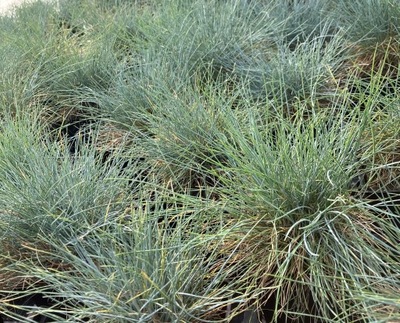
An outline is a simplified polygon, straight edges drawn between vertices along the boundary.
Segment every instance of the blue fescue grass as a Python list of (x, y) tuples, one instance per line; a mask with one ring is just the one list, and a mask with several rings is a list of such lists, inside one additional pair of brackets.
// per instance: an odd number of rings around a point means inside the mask
[[(13, 17), (1, 17), (0, 108), (0, 160), (1, 294), (1, 312), (20, 320), (28, 320), (23, 314), (9, 309), (11, 298), (41, 293), (55, 301), (54, 307), (33, 309), (58, 321), (63, 314), (68, 321), (125, 322), (229, 322), (242, 311), (271, 312), (266, 320), (305, 319), (318, 322), (398, 320), (398, 195), (398, 77), (397, 8), (391, 1), (348, 2), (308, 1), (167, 1), (102, 1), (62, 1), (52, 4), (37, 2), (18, 9)], [(26, 305), (19, 305), (20, 309), (33, 310)]]
[(96, 216), (99, 212), (115, 208), (111, 201), (117, 204), (121, 201), (119, 208), (124, 208), (123, 194), (128, 182), (117, 178), (119, 170), (115, 167), (109, 169), (101, 167), (99, 157), (95, 155), (95, 150), (83, 150), (73, 158), (69, 155), (67, 145), (51, 144), (37, 118), (32, 114), (29, 119), (25, 117), (18, 117), (13, 120), (6, 118), (2, 123), (1, 146), (1, 181), (2, 209), (7, 210), (2, 214), (4, 226), (6, 222), (11, 225), (4, 231), (4, 235), (13, 234), (15, 242), (32, 241), (40, 240), (40, 235), (55, 235), (60, 238), (65, 234), (69, 233), (64, 230), (79, 232), (83, 222), (94, 225), (103, 219)]
[(384, 42), (391, 38), (395, 38), (399, 32), (400, 13), (397, 1), (377, 0), (371, 0), (369, 1), (355, 1), (351, 2), (345, 1), (339, 1), (337, 4), (337, 15), (344, 24), (350, 28), (348, 31), (348, 36), (352, 41), (357, 42), (361, 41), (362, 45), (366, 47), (370, 46), (374, 47), (375, 44)]

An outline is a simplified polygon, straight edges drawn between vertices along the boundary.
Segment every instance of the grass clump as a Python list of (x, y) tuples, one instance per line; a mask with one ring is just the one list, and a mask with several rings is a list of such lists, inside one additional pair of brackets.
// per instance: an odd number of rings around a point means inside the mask
[(396, 1), (338, 1), (224, 1), (204, 0), (182, 1), (59, 1), (51, 3), (33, 2), (0, 19), (1, 30), (0, 95), (0, 316), (20, 321), (123, 322), (393, 322), (399, 320), (398, 291), (399, 280), (398, 159), (398, 44), (395, 39), (398, 27)]

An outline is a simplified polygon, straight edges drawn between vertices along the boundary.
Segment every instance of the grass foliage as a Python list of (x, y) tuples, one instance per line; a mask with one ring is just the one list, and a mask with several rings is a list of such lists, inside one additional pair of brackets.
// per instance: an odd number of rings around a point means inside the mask
[(186, 0), (160, 1), (61, 0), (52, 2), (33, 1), (0, 18), (0, 263), (0, 315), (22, 322), (34, 322), (44, 318), (56, 322), (390, 322), (400, 321), (399, 292), (399, 192), (399, 52), (400, 4), (395, 0), (314, 1)]

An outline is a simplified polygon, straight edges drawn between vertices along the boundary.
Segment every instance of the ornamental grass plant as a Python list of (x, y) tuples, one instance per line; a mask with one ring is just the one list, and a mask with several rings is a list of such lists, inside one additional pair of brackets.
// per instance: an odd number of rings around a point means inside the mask
[(400, 320), (399, 293), (399, 149), (398, 22), (399, 2), (391, 0), (361, 1), (298, 1), (218, 0), (124, 1), (32, 1), (0, 19), (0, 317), (21, 322), (222, 322), (241, 323), (272, 322), (396, 322)]

